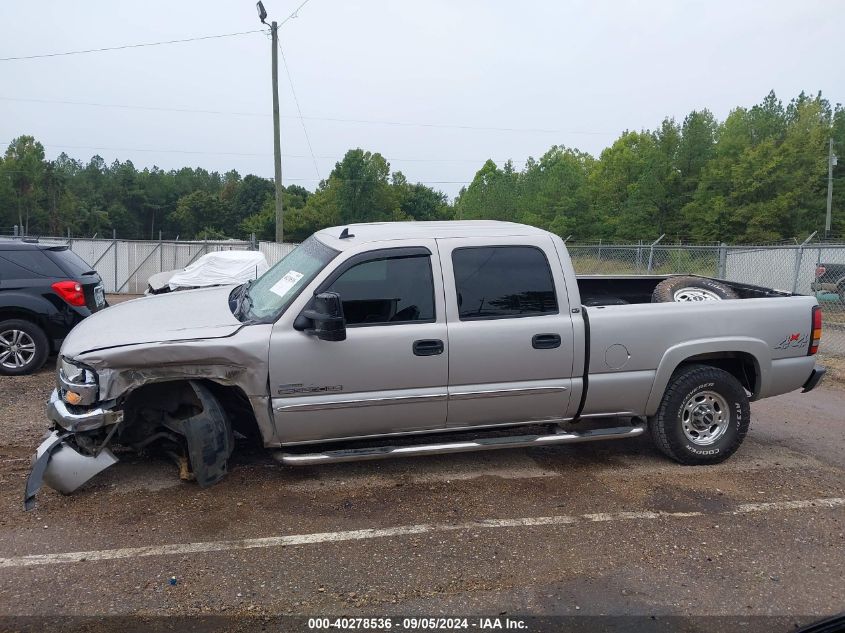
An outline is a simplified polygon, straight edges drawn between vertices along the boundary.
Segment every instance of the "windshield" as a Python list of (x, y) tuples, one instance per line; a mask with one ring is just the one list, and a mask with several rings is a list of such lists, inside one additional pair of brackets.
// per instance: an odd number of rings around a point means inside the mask
[(315, 238), (311, 236), (283, 258), (249, 287), (247, 306), (247, 313), (251, 318), (263, 320), (276, 316), (288, 307), (304, 286), (311, 282), (316, 276), (338, 253)]

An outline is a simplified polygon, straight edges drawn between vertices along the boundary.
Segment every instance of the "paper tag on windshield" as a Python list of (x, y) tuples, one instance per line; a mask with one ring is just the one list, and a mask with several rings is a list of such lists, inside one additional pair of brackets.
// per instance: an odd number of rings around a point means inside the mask
[(284, 297), (289, 290), (305, 276), (299, 272), (291, 270), (284, 275), (281, 279), (268, 289), (279, 296)]

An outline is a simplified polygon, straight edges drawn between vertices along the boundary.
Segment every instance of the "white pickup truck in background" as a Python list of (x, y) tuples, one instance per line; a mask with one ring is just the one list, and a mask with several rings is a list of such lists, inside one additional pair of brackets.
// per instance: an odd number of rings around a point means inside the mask
[(113, 306), (86, 319), (65, 339), (58, 368), (58, 386), (47, 409), (54, 431), (40, 448), (26, 491), (29, 506), (42, 480), (66, 493), (116, 461), (111, 444), (160, 450), (180, 456), (183, 472), (206, 486), (222, 478), (234, 445), (233, 432), (258, 439), (284, 463), (292, 465), (521, 446), (540, 446), (638, 436), (648, 430), (660, 451), (683, 464), (711, 464), (725, 459), (738, 449), (750, 424), (749, 402), (801, 388), (812, 390), (825, 371), (814, 362), (821, 331), (821, 316), (816, 299), (763, 288), (688, 276), (577, 277), (562, 239), (545, 231), (512, 223), (472, 221), (364, 224), (318, 231), (253, 283), (146, 297)]

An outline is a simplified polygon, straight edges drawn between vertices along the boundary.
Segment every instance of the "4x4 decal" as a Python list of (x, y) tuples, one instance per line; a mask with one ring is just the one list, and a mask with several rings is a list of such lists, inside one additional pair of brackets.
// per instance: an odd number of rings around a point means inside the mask
[(804, 347), (808, 345), (808, 335), (797, 332), (791, 334), (784, 339), (781, 343), (774, 347), (774, 349), (784, 349)]

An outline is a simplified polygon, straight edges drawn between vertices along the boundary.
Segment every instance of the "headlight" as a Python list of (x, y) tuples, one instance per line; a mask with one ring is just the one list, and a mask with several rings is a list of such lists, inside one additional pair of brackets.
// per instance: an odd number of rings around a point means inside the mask
[(94, 382), (94, 378), (91, 372), (83, 367), (73, 364), (62, 357), (59, 364), (60, 371), (67, 382), (79, 384), (90, 384)]
[(96, 376), (93, 371), (69, 361), (62, 357), (58, 363), (58, 381), (59, 391), (63, 400), (72, 405), (90, 405), (96, 401), (98, 388)]

